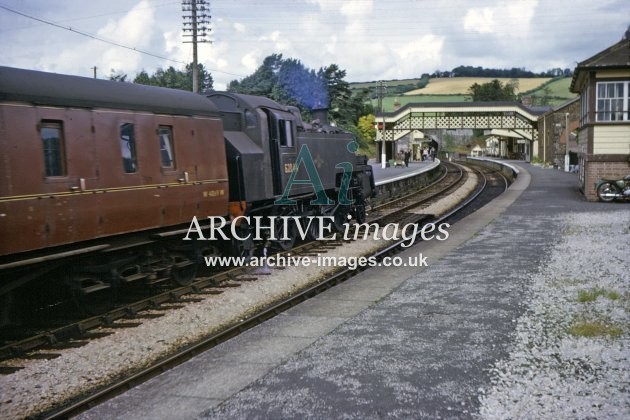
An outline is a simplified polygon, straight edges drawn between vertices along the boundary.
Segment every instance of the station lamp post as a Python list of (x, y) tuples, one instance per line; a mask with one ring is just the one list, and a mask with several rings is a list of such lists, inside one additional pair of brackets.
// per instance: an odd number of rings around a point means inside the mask
[(569, 155), (569, 112), (565, 113), (565, 128), (566, 132), (565, 163), (565, 172), (569, 172), (569, 167), (570, 169), (569, 162), (570, 162)]

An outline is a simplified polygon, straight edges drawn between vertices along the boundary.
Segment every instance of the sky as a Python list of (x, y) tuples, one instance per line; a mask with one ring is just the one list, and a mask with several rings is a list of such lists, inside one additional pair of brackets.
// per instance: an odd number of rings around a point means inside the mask
[[(359, 82), (413, 78), (439, 70), (449, 70), (460, 65), (502, 69), (516, 67), (538, 72), (556, 68), (570, 68), (621, 40), (630, 24), (630, 3), (626, 0), (358, 0), (206, 0), (210, 7), (210, 42), (198, 44), (198, 59), (212, 75), (215, 89), (224, 90), (231, 80), (239, 80), (253, 73), (267, 56), (276, 53), (299, 60), (308, 68), (316, 70), (334, 64), (346, 71), (346, 82)], [(170, 66), (180, 69), (192, 61), (192, 44), (184, 43), (182, 2), (163, 0), (0, 0), (0, 65), (92, 77), (96, 66), (97, 78), (108, 78), (114, 73), (127, 74), (131, 80), (143, 69), (150, 74)]]

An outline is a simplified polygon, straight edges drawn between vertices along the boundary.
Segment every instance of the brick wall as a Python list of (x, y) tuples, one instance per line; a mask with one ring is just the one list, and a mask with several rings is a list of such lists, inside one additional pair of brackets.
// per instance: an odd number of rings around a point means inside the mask
[(588, 201), (597, 201), (598, 199), (594, 186), (595, 182), (599, 179), (619, 179), (630, 173), (630, 163), (626, 162), (592, 162), (585, 162), (585, 178), (584, 193)]
[[(558, 165), (563, 168), (564, 163), (566, 133), (564, 133), (566, 122), (566, 118), (565, 113), (569, 112), (569, 125), (572, 130), (579, 126), (580, 100), (574, 100), (563, 106), (559, 107), (539, 118), (538, 123), (538, 150), (534, 153), (542, 160), (544, 157), (545, 163)], [(570, 150), (576, 152), (575, 145)]]

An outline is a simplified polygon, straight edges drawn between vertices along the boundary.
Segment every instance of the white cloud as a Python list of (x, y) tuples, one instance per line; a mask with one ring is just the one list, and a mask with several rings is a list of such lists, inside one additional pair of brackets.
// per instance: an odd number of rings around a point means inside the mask
[(118, 20), (110, 20), (105, 27), (99, 29), (98, 35), (103, 38), (128, 45), (134, 47), (146, 47), (149, 43), (154, 23), (154, 11), (150, 7), (148, 0), (143, 0), (135, 6), (124, 16)]
[[(74, 74), (91, 75), (93, 66), (97, 66), (97, 73), (99, 77), (108, 77), (112, 70), (124, 72), (133, 77), (140, 69), (143, 56), (132, 49), (110, 44), (99, 40), (83, 38), (76, 34), (60, 32), (52, 32), (59, 47), (54, 49), (47, 48), (39, 55), (37, 68), (63, 73)], [(104, 24), (93, 32), (98, 38), (132, 48), (143, 49), (147, 48), (150, 44), (155, 22), (154, 15), (147, 0), (143, 0), (138, 3), (127, 13), (119, 19), (110, 19)]]
[[(220, 2), (213, 6), (211, 23), (213, 44), (200, 44), (199, 60), (211, 72), (217, 88), (225, 87), (229, 81), (247, 76), (260, 66), (264, 58), (274, 53), (300, 60), (305, 66), (315, 69), (335, 63), (347, 72), (346, 81), (361, 81), (413, 77), (438, 69), (447, 70), (460, 65), (479, 65), (499, 68), (522, 67), (539, 71), (554, 67), (570, 67), (617, 42), (627, 28), (627, 16), (620, 12), (627, 9), (627, 0), (556, 0), (544, 3), (538, 0), (453, 0), (446, 2), (348, 0), (304, 0), (298, 1), (247, 2), (247, 8), (239, 2)], [(109, 0), (105, 2), (85, 2), (70, 0), (54, 5), (48, 0), (3, 0), (6, 6), (34, 16), (174, 60), (169, 61), (101, 42), (15, 14), (0, 11), (0, 64), (90, 76), (92, 66), (98, 66), (98, 77), (108, 77), (111, 68), (127, 73), (132, 79), (142, 68), (149, 72), (172, 65), (179, 69), (192, 60), (192, 44), (183, 43), (181, 4), (146, 0)]]
[(241, 58), (240, 62), (245, 68), (249, 73), (253, 73), (257, 69), (259, 65), (260, 54), (256, 51), (250, 52), (246, 54)]
[(181, 49), (183, 36), (183, 32), (170, 31), (166, 31), (163, 35), (165, 50), (171, 55), (171, 59), (173, 54), (177, 54)]
[(342, 15), (352, 18), (353, 17), (360, 17), (367, 16), (371, 14), (373, 9), (373, 1), (371, 0), (355, 1), (357, 0), (350, 0), (341, 2), (341, 6), (340, 11)]
[(444, 38), (429, 34), (417, 39), (402, 45), (397, 52), (401, 59), (406, 60), (412, 60), (416, 63), (422, 63), (427, 61), (436, 62), (440, 61)]
[(533, 19), (537, 9), (538, 4), (538, 0), (522, 0), (520, 1), (503, 3), (503, 7), (500, 9), (499, 16), (506, 21), (504, 22), (502, 34), (510, 34), (515, 37), (520, 38), (526, 37), (530, 32), (531, 26), (533, 23)]
[(473, 8), (468, 9), (463, 19), (463, 23), (465, 31), (482, 34), (494, 34), (500, 37), (520, 38), (528, 35), (537, 9), (538, 0), (520, 0), (518, 1), (498, 1), (494, 7)]
[(486, 33), (490, 33), (494, 32), (494, 11), (489, 8), (469, 9), (464, 19), (464, 29), (469, 32)]
[[(119, 43), (131, 48), (143, 49), (150, 45), (151, 38), (155, 24), (154, 13), (147, 0), (142, 0), (120, 19), (116, 20), (109, 20), (107, 24), (98, 30), (98, 36), (104, 39)], [(98, 48), (101, 50), (99, 62), (103, 72), (108, 75), (111, 70), (122, 71), (125, 73), (134, 73), (140, 70), (140, 64), (143, 57), (136, 52), (116, 46), (109, 46), (103, 44), (104, 47)]]
[(246, 31), (246, 27), (244, 24), (236, 22), (232, 25), (236, 32), (243, 33)]

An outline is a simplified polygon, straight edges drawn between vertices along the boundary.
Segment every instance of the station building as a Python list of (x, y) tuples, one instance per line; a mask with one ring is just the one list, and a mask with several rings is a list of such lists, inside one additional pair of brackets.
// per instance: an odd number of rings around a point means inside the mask
[(597, 200), (595, 185), (596, 179), (605, 178), (618, 179), (630, 173), (630, 27), (622, 40), (597, 54), (579, 63), (575, 69), (570, 87), (571, 91), (580, 95), (579, 121), (577, 137), (579, 168), (579, 187), (589, 201)]
[[(564, 166), (568, 165), (572, 167), (578, 164), (577, 151), (578, 153), (577, 134), (577, 130), (579, 126), (579, 97), (574, 98), (551, 108), (539, 118), (538, 125), (539, 132), (537, 145), (535, 145), (536, 157), (544, 163), (560, 170), (570, 170)], [(567, 157), (570, 159), (567, 164)]]

